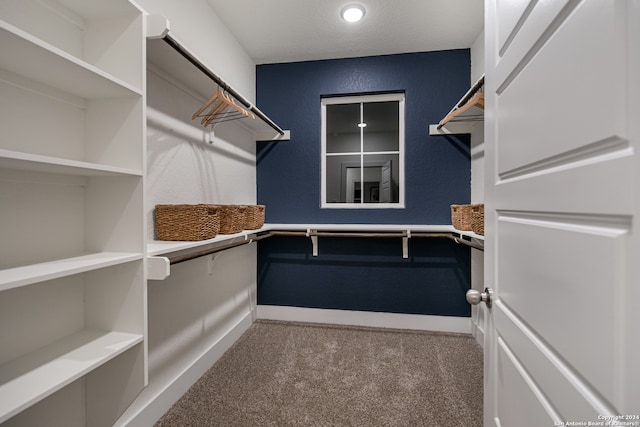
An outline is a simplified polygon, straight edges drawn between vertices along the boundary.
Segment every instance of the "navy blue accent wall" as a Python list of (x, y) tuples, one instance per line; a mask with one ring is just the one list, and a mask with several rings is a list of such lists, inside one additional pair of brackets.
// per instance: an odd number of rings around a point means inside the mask
[[(450, 224), (450, 204), (468, 202), (470, 198), (470, 152), (468, 135), (451, 137), (429, 136), (428, 125), (439, 121), (470, 87), (470, 54), (468, 49), (346, 59), (263, 65), (257, 67), (257, 105), (282, 128), (291, 130), (291, 141), (281, 142), (257, 143), (257, 188), (258, 202), (267, 206), (266, 221), (273, 223), (354, 223), (423, 224)], [(321, 96), (383, 92), (405, 91), (405, 209), (377, 209), (357, 210), (320, 208)]]
[[(450, 224), (450, 204), (470, 202), (470, 153), (468, 136), (429, 136), (428, 125), (439, 121), (470, 87), (470, 53), (468, 49), (307, 62), (262, 65), (257, 67), (257, 105), (282, 128), (291, 130), (291, 142), (260, 142), (257, 146), (257, 185), (258, 203), (266, 205), (266, 221), (272, 223), (307, 223)], [(470, 316), (470, 311), (463, 295), (470, 286), (470, 261), (469, 248), (441, 239), (410, 239), (410, 259), (402, 260), (401, 239), (320, 239), (320, 255), (312, 258), (309, 239), (272, 237), (258, 243), (258, 304), (457, 316)], [(405, 92), (405, 209), (320, 209), (321, 96), (386, 92)]]
[(414, 238), (410, 240), (408, 260), (402, 258), (401, 238), (362, 239), (356, 238), (319, 238), (319, 256), (312, 257), (310, 239), (302, 237), (271, 237), (258, 243), (258, 304), (287, 306), (436, 315), (470, 316), (470, 307), (464, 297), (470, 281), (470, 254), (468, 248), (446, 239), (424, 238)]

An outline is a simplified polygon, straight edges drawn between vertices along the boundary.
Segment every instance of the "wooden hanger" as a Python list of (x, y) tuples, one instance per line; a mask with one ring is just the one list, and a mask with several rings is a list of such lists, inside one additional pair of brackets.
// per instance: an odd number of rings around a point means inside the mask
[(439, 125), (442, 126), (456, 117), (473, 107), (476, 107), (484, 110), (484, 93), (478, 92), (471, 97), (465, 104), (453, 110), (444, 118), (439, 122)]
[(192, 115), (192, 120), (195, 120), (201, 113), (218, 99), (220, 95), (220, 91), (216, 91), (206, 103)]
[(229, 100), (229, 106), (235, 109), (241, 113), (242, 114), (255, 120), (255, 116), (249, 111), (239, 106), (235, 103), (235, 100), (227, 95), (227, 99)]
[(201, 122), (205, 127), (209, 125), (215, 118), (227, 108), (227, 102), (223, 95), (220, 91), (217, 98), (216, 102), (211, 108), (208, 113), (205, 114)]
[[(222, 114), (229, 108), (236, 110), (236, 112), (243, 116), (255, 119), (255, 116), (248, 110), (236, 104), (235, 100), (227, 94), (222, 91), (223, 90), (218, 89), (205, 104), (192, 115), (192, 121), (197, 117), (202, 117), (201, 124), (207, 126)], [(207, 108), (211, 109), (205, 114), (201, 116), (201, 115)]]

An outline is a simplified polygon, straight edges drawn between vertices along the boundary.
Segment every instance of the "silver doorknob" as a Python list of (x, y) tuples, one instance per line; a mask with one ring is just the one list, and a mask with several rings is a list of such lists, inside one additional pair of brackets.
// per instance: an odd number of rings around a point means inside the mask
[(486, 303), (487, 307), (491, 307), (493, 291), (489, 288), (485, 288), (484, 293), (477, 290), (471, 289), (466, 292), (466, 299), (469, 304), (476, 305), (483, 301)]

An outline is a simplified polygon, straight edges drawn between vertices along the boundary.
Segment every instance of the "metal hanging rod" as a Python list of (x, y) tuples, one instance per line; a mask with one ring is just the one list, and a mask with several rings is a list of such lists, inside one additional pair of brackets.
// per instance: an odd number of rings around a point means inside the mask
[(368, 238), (390, 238), (407, 237), (408, 235), (407, 231), (397, 232), (343, 232), (317, 231), (313, 230), (308, 232), (304, 231), (270, 231), (271, 235), (281, 236), (314, 237), (345, 237)]
[(271, 236), (273, 232), (268, 232), (263, 234), (259, 234), (254, 237), (248, 238), (244, 241), (236, 242), (231, 243), (186, 254), (173, 256), (174, 257), (167, 257), (169, 260), (169, 264), (172, 265), (180, 263), (191, 260), (197, 258), (205, 256), (236, 247), (245, 245), (257, 241), (264, 239)]
[(170, 266), (197, 258), (213, 254), (218, 252), (256, 242), (274, 236), (301, 237), (310, 237), (314, 243), (314, 255), (317, 256), (317, 237), (359, 238), (403, 238), (404, 241), (409, 238), (446, 238), (458, 243), (483, 251), (483, 246), (462, 238), (456, 237), (452, 233), (432, 232), (411, 232), (407, 231), (397, 232), (373, 232), (369, 233), (365, 232), (344, 232), (312, 231), (308, 232), (304, 231), (273, 231), (263, 232), (239, 242), (235, 242), (185, 254), (168, 257)]
[(481, 251), (484, 251), (484, 246), (475, 243), (465, 239), (456, 237), (452, 235), (448, 235), (447, 238), (454, 241), (459, 244), (461, 244), (477, 249)]
[(231, 95), (268, 125), (281, 135), (285, 135), (285, 131), (281, 128), (245, 98), (236, 91), (196, 58), (178, 42), (167, 33), (161, 39), (170, 46), (205, 75), (215, 82), (219, 87)]
[(413, 237), (422, 238), (446, 238), (460, 244), (482, 251), (484, 251), (484, 246), (454, 235), (456, 233), (444, 232), (411, 232), (410, 230), (399, 232), (388, 232), (384, 233), (376, 232), (337, 232), (309, 230), (310, 231), (273, 231), (269, 232), (269, 236), (287, 236), (310, 237), (312, 240), (314, 257), (318, 255), (318, 246), (317, 237), (339, 237), (374, 238), (403, 238), (403, 257), (408, 258), (408, 239)]

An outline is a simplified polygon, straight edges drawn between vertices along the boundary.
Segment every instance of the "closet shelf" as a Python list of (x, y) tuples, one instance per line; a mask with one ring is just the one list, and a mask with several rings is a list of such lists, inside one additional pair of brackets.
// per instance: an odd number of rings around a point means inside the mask
[(218, 88), (229, 94), (239, 102), (239, 106), (245, 108), (251, 113), (255, 115), (255, 120), (247, 117), (237, 119), (253, 131), (257, 140), (290, 140), (290, 132), (282, 129), (249, 101), (230, 86), (209, 68), (169, 31), (170, 24), (162, 15), (150, 15), (146, 18), (148, 23), (147, 38), (147, 61), (152, 65), (151, 70), (155, 67), (199, 96), (204, 104)]
[(452, 225), (406, 225), (384, 224), (277, 224), (265, 224), (262, 228), (254, 230), (246, 230), (240, 233), (225, 235), (219, 235), (213, 239), (191, 242), (153, 241), (148, 243), (148, 278), (152, 280), (163, 280), (170, 275), (170, 265), (203, 256), (212, 254), (216, 252), (267, 238), (271, 236), (305, 236), (311, 238), (313, 249), (313, 256), (318, 256), (318, 237), (385, 237), (402, 238), (403, 257), (408, 258), (408, 240), (412, 237), (440, 237), (449, 238), (457, 243), (483, 250), (484, 236), (468, 231), (457, 230)]
[(89, 99), (134, 97), (142, 95), (142, 90), (112, 76), (96, 67), (5, 22), (0, 20), (0, 49), (3, 53), (0, 57), (0, 68), (76, 96)]
[(47, 156), (25, 153), (2, 149), (0, 149), (0, 168), (14, 169), (68, 175), (93, 176), (143, 176), (142, 170), (130, 169), (100, 164), (79, 161)]
[(100, 366), (137, 344), (143, 342), (143, 335), (119, 332), (100, 331), (87, 329), (66, 337), (52, 344), (11, 361), (0, 366), (0, 423), (1, 423)]
[(470, 133), (475, 124), (484, 120), (484, 93), (480, 91), (484, 86), (484, 74), (455, 105), (439, 123), (429, 125), (429, 131), (430, 135), (456, 134), (466, 133)]
[(0, 270), (0, 291), (1, 291), (68, 276), (133, 261), (143, 259), (142, 253), (129, 253), (101, 252), (63, 259), (24, 266)]
[(199, 248), (211, 245), (230, 243), (234, 241), (240, 241), (249, 240), (252, 236), (264, 231), (268, 231), (266, 227), (254, 230), (245, 230), (239, 233), (229, 234), (224, 235), (220, 234), (214, 238), (200, 241), (167, 241), (153, 240), (148, 242), (147, 247), (147, 254), (150, 256), (158, 256), (172, 254), (178, 252), (195, 248)]

